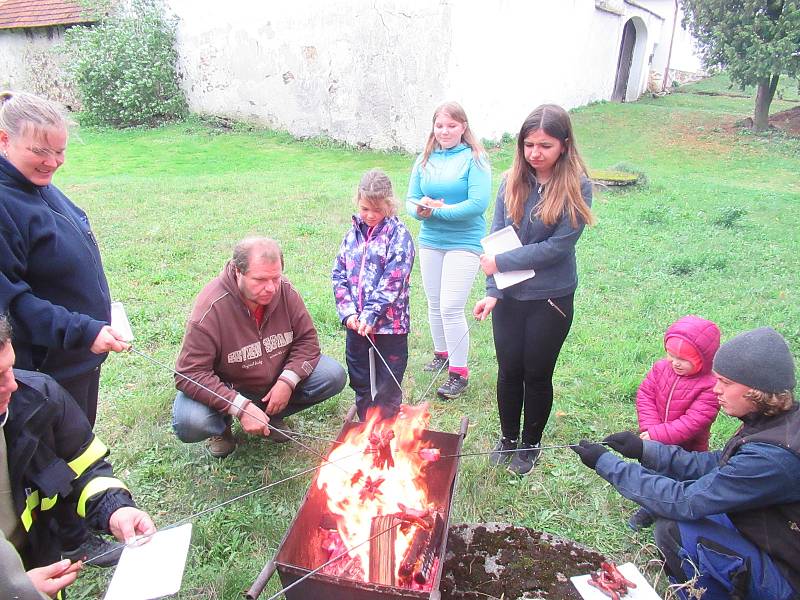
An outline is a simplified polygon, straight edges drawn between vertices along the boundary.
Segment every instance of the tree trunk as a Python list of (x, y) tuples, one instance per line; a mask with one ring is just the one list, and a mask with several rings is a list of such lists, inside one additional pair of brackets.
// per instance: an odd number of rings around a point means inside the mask
[(775, 93), (780, 75), (775, 73), (771, 78), (767, 77), (759, 80), (758, 84), (755, 104), (753, 129), (757, 132), (764, 132), (768, 127), (769, 109)]

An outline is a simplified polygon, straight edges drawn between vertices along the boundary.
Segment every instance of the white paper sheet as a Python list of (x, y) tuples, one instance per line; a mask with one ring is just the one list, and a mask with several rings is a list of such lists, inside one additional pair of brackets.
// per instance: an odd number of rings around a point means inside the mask
[[(630, 589), (626, 595), (621, 597), (621, 600), (662, 600), (633, 563), (625, 563), (617, 567), (620, 572), (630, 581), (636, 584), (638, 587)], [(609, 600), (609, 597), (596, 588), (587, 583), (591, 575), (587, 574), (570, 578), (573, 584), (584, 600)]]
[(191, 537), (192, 524), (188, 523), (178, 527), (157, 532), (148, 542), (140, 546), (129, 546), (124, 549), (106, 594), (104, 600), (150, 600), (177, 593), (180, 589)]
[(121, 302), (111, 302), (111, 327), (122, 335), (122, 340), (126, 342), (131, 342), (134, 338), (132, 331), (124, 306)]
[[(521, 247), (522, 245), (515, 231), (512, 226), (508, 226), (483, 238), (481, 242), (485, 253), (495, 255), (503, 253)], [(506, 272), (499, 272), (494, 274), (495, 283), (498, 289), (503, 289), (535, 276), (535, 271), (532, 269)]]

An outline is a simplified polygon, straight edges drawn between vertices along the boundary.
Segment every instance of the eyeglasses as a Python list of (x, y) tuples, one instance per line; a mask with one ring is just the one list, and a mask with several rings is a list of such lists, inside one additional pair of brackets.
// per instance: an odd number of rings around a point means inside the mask
[(40, 147), (36, 146), (30, 146), (25, 148), (38, 157), (45, 159), (46, 158), (59, 158), (63, 159), (65, 154), (65, 148), (59, 151), (49, 148)]

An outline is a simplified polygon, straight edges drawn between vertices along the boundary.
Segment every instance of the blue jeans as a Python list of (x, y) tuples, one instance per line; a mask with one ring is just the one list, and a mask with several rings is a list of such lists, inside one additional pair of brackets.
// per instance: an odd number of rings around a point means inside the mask
[[(660, 518), (656, 520), (654, 533), (656, 543), (664, 555), (667, 569), (673, 580), (683, 583), (698, 575), (695, 588), (704, 588), (703, 600), (726, 600), (731, 599), (746, 600), (790, 600), (797, 597), (790, 585), (768, 555), (742, 536), (725, 514), (716, 514), (694, 521), (676, 521)], [(680, 589), (678, 597), (687, 598), (692, 596)]]
[(351, 330), (347, 330), (346, 347), (346, 356), (350, 386), (356, 393), (355, 401), (359, 419), (364, 421), (369, 407), (380, 406), (384, 419), (398, 414), (402, 400), (402, 390), (398, 387), (398, 383), (402, 384), (403, 376), (407, 366), (408, 352), (407, 334), (383, 334), (373, 336), (374, 344), (389, 366), (391, 373), (387, 369), (380, 357), (375, 353), (375, 362), (376, 396), (372, 398), (369, 374), (369, 351), (372, 346), (368, 339)]
[[(178, 438), (185, 443), (198, 442), (213, 436), (220, 436), (231, 422), (231, 417), (194, 400), (182, 392), (178, 392), (173, 405), (173, 428)], [(286, 408), (280, 413), (271, 417), (282, 418), (301, 411), (336, 395), (343, 389), (346, 382), (346, 375), (342, 366), (332, 358), (322, 354), (318, 364), (309, 377), (299, 383), (295, 389)], [(260, 402), (260, 398), (250, 398), (252, 399)]]

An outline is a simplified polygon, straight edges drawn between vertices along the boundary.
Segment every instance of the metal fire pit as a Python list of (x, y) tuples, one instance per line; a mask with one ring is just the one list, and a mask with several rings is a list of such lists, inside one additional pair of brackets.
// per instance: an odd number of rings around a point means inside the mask
[[(425, 472), (430, 500), (443, 508), (444, 529), (436, 554), (439, 559), (433, 578), (431, 590), (426, 592), (339, 577), (319, 572), (312, 575), (296, 586), (285, 592), (286, 600), (363, 600), (386, 599), (423, 599), (438, 600), (440, 596), (439, 588), (444, 561), (452, 500), (455, 492), (459, 462), (459, 457), (442, 459), (428, 464)], [(257, 600), (276, 568), (284, 589), (330, 559), (322, 548), (321, 516), (327, 512), (324, 494), (317, 489), (315, 475), (296, 516), (286, 533), (273, 560), (268, 562), (245, 596), (250, 600)], [(460, 454), (468, 426), (468, 418), (462, 418), (459, 434), (453, 434), (427, 430), (423, 431), (422, 440), (431, 442), (431, 446), (440, 449), (443, 456)], [(350, 430), (360, 424), (346, 422), (337, 439), (341, 441)]]

